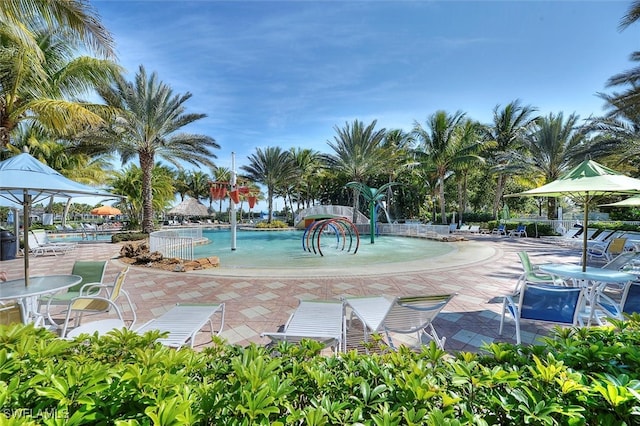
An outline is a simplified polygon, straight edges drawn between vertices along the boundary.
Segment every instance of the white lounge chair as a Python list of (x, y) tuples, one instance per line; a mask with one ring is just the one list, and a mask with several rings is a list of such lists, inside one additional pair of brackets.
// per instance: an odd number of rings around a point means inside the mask
[(40, 256), (48, 254), (52, 254), (56, 256), (59, 254), (63, 255), (70, 251), (70, 247), (48, 244), (40, 244), (35, 236), (32, 232), (29, 232), (28, 237), (28, 248), (29, 252), (34, 256)]
[(44, 229), (38, 229), (30, 231), (33, 235), (39, 245), (44, 246), (53, 246), (57, 247), (66, 248), (68, 252), (74, 250), (77, 246), (77, 242), (59, 242), (51, 241), (48, 235)]
[(266, 332), (261, 334), (262, 337), (269, 337), (273, 342), (283, 341), (297, 343), (304, 339), (316, 340), (328, 346), (333, 347), (335, 353), (343, 350), (344, 324), (343, 303), (338, 301), (321, 301), (315, 300), (311, 301), (301, 300), (297, 308), (287, 321), (282, 332)]
[[(148, 322), (136, 330), (137, 333), (142, 334), (152, 330), (156, 330), (169, 333), (167, 337), (158, 338), (158, 342), (166, 346), (178, 348), (185, 346), (188, 341), (193, 349), (196, 334), (208, 323), (210, 328), (211, 336), (220, 334), (224, 325), (225, 307), (224, 303), (218, 304), (177, 304), (159, 317)], [(219, 327), (215, 333), (212, 318), (218, 313), (220, 317)]]

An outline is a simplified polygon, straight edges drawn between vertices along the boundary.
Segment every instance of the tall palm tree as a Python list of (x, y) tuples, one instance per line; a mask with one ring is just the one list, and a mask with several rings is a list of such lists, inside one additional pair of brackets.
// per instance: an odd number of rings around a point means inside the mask
[(318, 151), (306, 148), (290, 148), (291, 159), (293, 162), (296, 174), (296, 178), (293, 182), (293, 190), (296, 194), (296, 198), (298, 203), (298, 207), (310, 207), (314, 198), (313, 187), (317, 180), (318, 174), (324, 166), (323, 157)]
[(53, 31), (39, 30), (33, 32), (34, 41), (38, 44), (36, 48), (0, 36), (0, 144), (5, 148), (9, 148), (11, 143), (11, 135), (22, 122), (41, 127), (52, 135), (65, 137), (71, 136), (80, 130), (103, 123), (100, 115), (106, 108), (87, 102), (83, 102), (76, 100), (89, 93), (95, 87), (102, 84), (120, 71), (120, 67), (110, 61), (84, 56), (77, 56), (66, 38), (67, 30), (63, 28)]
[(114, 57), (114, 40), (107, 28), (102, 25), (98, 14), (87, 1), (67, 0), (46, 1), (32, 0), (1, 0), (0, 5), (0, 36), (10, 37), (34, 48), (37, 44), (32, 36), (33, 28), (45, 28), (50, 31), (65, 27), (68, 43), (76, 47), (80, 44), (105, 57)]
[[(373, 176), (383, 171), (386, 163), (385, 151), (382, 147), (386, 132), (384, 128), (376, 130), (377, 121), (375, 120), (366, 126), (360, 120), (355, 120), (352, 124), (346, 123), (344, 128), (333, 127), (337, 134), (332, 142), (327, 142), (334, 152), (326, 157), (329, 165), (345, 176), (351, 182), (364, 183)], [(355, 223), (359, 209), (359, 191), (357, 187), (352, 187), (353, 201), (353, 220)]]
[[(551, 182), (557, 179), (573, 165), (575, 148), (584, 143), (585, 134), (580, 131), (577, 124), (580, 117), (573, 113), (565, 120), (562, 112), (557, 114), (551, 113), (547, 116), (541, 117), (537, 120), (535, 125), (525, 139), (525, 146), (528, 152), (524, 159), (529, 160), (525, 163), (533, 170), (535, 174), (544, 178), (543, 184)], [(556, 198), (550, 197), (547, 203), (547, 215), (549, 219), (557, 219)]]
[[(385, 168), (385, 172), (388, 176), (388, 183), (396, 182), (399, 175), (409, 167), (412, 162), (411, 155), (411, 149), (414, 142), (412, 133), (407, 133), (400, 129), (387, 130), (382, 146), (386, 153), (387, 162)], [(397, 205), (394, 198), (394, 186), (388, 185), (386, 195), (386, 209), (393, 211), (393, 217), (397, 218), (399, 213)], [(402, 188), (397, 188), (397, 190), (402, 190)]]
[(211, 150), (220, 148), (213, 138), (205, 135), (178, 132), (185, 126), (205, 117), (205, 114), (186, 113), (184, 103), (193, 96), (189, 93), (180, 95), (174, 94), (170, 86), (160, 81), (155, 72), (149, 76), (141, 65), (133, 83), (127, 82), (122, 75), (116, 77), (111, 85), (99, 88), (98, 92), (106, 104), (120, 111), (111, 120), (108, 127), (104, 127), (91, 134), (91, 141), (94, 146), (98, 144), (100, 150), (114, 151), (119, 154), (123, 165), (137, 155), (142, 173), (142, 191), (143, 207), (142, 232), (151, 233), (154, 228), (154, 217), (152, 183), (152, 171), (157, 157), (179, 168), (181, 161), (196, 165), (214, 166), (210, 158), (217, 158)]
[(434, 168), (438, 179), (439, 197), (442, 223), (447, 224), (444, 186), (446, 178), (451, 175), (457, 165), (467, 163), (471, 161), (480, 161), (480, 157), (476, 153), (478, 152), (477, 143), (469, 145), (467, 138), (460, 137), (465, 133), (463, 128), (465, 113), (458, 111), (453, 114), (440, 110), (430, 116), (427, 120), (425, 129), (418, 122), (414, 123), (413, 133), (419, 146), (416, 151), (418, 162), (427, 164)]
[(491, 165), (495, 172), (497, 181), (492, 212), (494, 217), (497, 217), (498, 212), (507, 181), (515, 165), (517, 168), (519, 164), (513, 162), (513, 158), (518, 158), (517, 151), (521, 145), (523, 139), (537, 118), (534, 114), (536, 109), (530, 106), (522, 105), (518, 99), (500, 109), (500, 105), (496, 105), (493, 111), (493, 123), (486, 127), (485, 140), (493, 143), (494, 145), (491, 157)]
[(273, 198), (275, 193), (283, 186), (293, 179), (295, 175), (295, 171), (289, 151), (284, 151), (279, 147), (266, 147), (265, 149), (257, 148), (255, 153), (251, 154), (248, 158), (250, 164), (241, 166), (241, 168), (246, 174), (246, 178), (264, 185), (267, 187), (268, 215), (268, 222), (271, 222), (273, 210)]
[(189, 193), (189, 172), (184, 169), (178, 169), (174, 175), (174, 187), (176, 192), (180, 197), (180, 202), (184, 201), (184, 197)]
[(209, 187), (210, 177), (205, 173), (199, 170), (188, 173), (188, 179), (189, 195), (198, 200), (203, 198), (207, 198), (209, 194)]

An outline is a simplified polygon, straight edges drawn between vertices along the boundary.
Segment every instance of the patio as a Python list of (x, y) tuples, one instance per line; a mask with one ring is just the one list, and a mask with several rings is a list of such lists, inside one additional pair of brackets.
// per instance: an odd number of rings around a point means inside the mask
[[(298, 304), (298, 299), (331, 299), (346, 295), (389, 295), (394, 296), (449, 293), (458, 293), (434, 322), (439, 334), (447, 337), (445, 350), (477, 351), (483, 342), (502, 341), (515, 342), (515, 330), (512, 322), (508, 322), (503, 336), (498, 336), (499, 315), (502, 304), (501, 295), (511, 292), (522, 269), (516, 252), (526, 249), (534, 263), (558, 262), (577, 263), (581, 252), (554, 244), (553, 239), (511, 238), (481, 234), (468, 236), (469, 241), (450, 243), (459, 245), (459, 258), (466, 256), (465, 265), (443, 258), (402, 268), (378, 266), (365, 274), (331, 270), (325, 277), (312, 272), (305, 276), (299, 273), (291, 274), (274, 271), (232, 271), (221, 269), (208, 272), (172, 273), (144, 267), (131, 267), (125, 285), (136, 306), (138, 325), (160, 315), (178, 302), (226, 302), (225, 326), (221, 336), (232, 344), (246, 345), (252, 342), (265, 345), (269, 340), (259, 336), (261, 332), (278, 330)], [(120, 245), (104, 243), (81, 244), (73, 253), (62, 256), (44, 256), (31, 259), (31, 275), (69, 273), (75, 260), (92, 260), (111, 259), (104, 281), (111, 281), (124, 265), (118, 260)], [(530, 343), (550, 327), (544, 325), (538, 326), (528, 323), (522, 327), (523, 344)], [(10, 278), (23, 275), (22, 258), (2, 262), (1, 267), (7, 270)], [(196, 343), (196, 348), (206, 345), (210, 338), (209, 333), (199, 333)]]

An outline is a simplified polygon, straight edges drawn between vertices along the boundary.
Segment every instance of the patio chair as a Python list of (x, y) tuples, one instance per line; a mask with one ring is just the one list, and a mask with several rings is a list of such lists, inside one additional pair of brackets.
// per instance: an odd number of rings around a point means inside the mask
[(627, 240), (626, 238), (614, 238), (605, 246), (601, 246), (599, 245), (587, 248), (587, 252), (589, 260), (596, 259), (600, 259), (609, 262), (616, 256), (624, 252)]
[(56, 321), (52, 318), (51, 306), (67, 306), (71, 300), (82, 295), (88, 296), (97, 294), (99, 289), (97, 286), (102, 284), (108, 261), (75, 261), (71, 273), (73, 275), (78, 275), (82, 277), (82, 281), (77, 285), (69, 288), (67, 292), (43, 296), (39, 300), (39, 306), (41, 310), (44, 305), (44, 314), (51, 325), (56, 325)]
[(507, 235), (506, 228), (506, 224), (499, 224), (497, 227), (492, 229), (491, 234), (504, 235), (506, 236)]
[(120, 318), (113, 318), (109, 319), (104, 319), (90, 322), (76, 327), (66, 332), (65, 339), (73, 339), (83, 334), (95, 335), (96, 333), (100, 336), (117, 329), (129, 328), (124, 320)]
[(505, 317), (508, 312), (515, 322), (517, 344), (521, 344), (520, 320), (527, 320), (574, 326), (579, 323), (582, 325), (584, 302), (584, 288), (578, 287), (565, 287), (543, 284), (532, 284), (524, 283), (516, 301), (514, 297), (508, 295), (504, 298), (499, 330), (499, 334), (502, 335)]
[(523, 272), (518, 279), (512, 297), (518, 294), (524, 283), (535, 284), (544, 284), (542, 283), (557, 285), (565, 285), (565, 283), (562, 279), (540, 271), (537, 266), (535, 266), (531, 263), (529, 255), (526, 251), (519, 251), (518, 255), (522, 265)]
[(508, 235), (511, 237), (523, 237), (521, 236), (527, 237), (526, 226), (527, 225), (520, 224), (514, 229), (510, 231)]
[(456, 294), (447, 294), (443, 295), (405, 297), (397, 298), (383, 321), (382, 326), (386, 334), (389, 345), (394, 349), (396, 349), (390, 333), (407, 334), (411, 334), (416, 333), (419, 344), (423, 344), (422, 338), (426, 337), (434, 341), (440, 349), (444, 349), (446, 337), (439, 337), (433, 325), (433, 321), (440, 312)]
[(124, 321), (122, 312), (117, 303), (121, 295), (126, 299), (133, 317), (131, 321), (131, 327), (135, 324), (137, 318), (134, 306), (128, 294), (123, 288), (124, 282), (129, 268), (127, 267), (119, 272), (112, 285), (98, 284), (91, 284), (84, 288), (84, 293), (70, 301), (66, 310), (66, 315), (62, 329), (61, 336), (65, 337), (73, 315), (73, 327), (79, 326), (84, 315), (91, 314), (109, 313), (113, 309), (120, 320)]
[(344, 318), (343, 313), (343, 303), (339, 301), (300, 300), (299, 304), (284, 326), (282, 332), (266, 332), (261, 334), (262, 337), (267, 337), (275, 342), (283, 341), (293, 343), (298, 343), (304, 339), (308, 339), (317, 341), (333, 348), (334, 352), (337, 353), (343, 349)]
[(640, 313), (640, 283), (636, 282), (629, 282), (624, 286), (619, 303), (601, 291), (596, 294), (596, 310), (595, 315), (599, 323), (602, 323), (599, 316), (609, 317), (621, 320), (625, 320), (625, 314)]
[[(161, 332), (167, 332), (168, 336), (159, 338), (157, 341), (166, 346), (177, 348), (184, 346), (189, 342), (191, 348), (193, 348), (196, 334), (208, 323), (212, 337), (221, 333), (224, 325), (225, 309), (225, 303), (218, 304), (177, 304), (159, 317), (148, 322), (135, 331), (139, 334), (143, 334), (154, 329)], [(212, 319), (217, 313), (220, 317), (219, 327), (215, 333)]]
[(4, 304), (0, 303), (0, 325), (9, 325), (17, 323), (21, 323), (25, 322), (22, 308), (19, 303), (14, 303)]

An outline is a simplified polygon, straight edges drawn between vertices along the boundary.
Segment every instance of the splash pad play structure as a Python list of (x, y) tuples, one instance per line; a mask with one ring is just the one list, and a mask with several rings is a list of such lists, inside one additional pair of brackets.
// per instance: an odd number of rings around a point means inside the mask
[[(330, 238), (335, 238), (335, 248), (348, 253), (353, 249), (352, 254), (356, 254), (358, 250), (360, 241), (357, 229), (351, 221), (342, 217), (326, 218), (315, 220), (308, 225), (302, 237), (302, 249), (323, 256), (321, 237)], [(354, 245), (354, 237), (355, 239), (355, 248)]]

